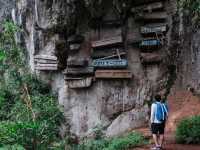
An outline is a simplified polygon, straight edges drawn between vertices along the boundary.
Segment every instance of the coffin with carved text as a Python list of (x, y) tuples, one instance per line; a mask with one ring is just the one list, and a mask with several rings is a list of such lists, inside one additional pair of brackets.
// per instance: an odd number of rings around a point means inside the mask
[(96, 59), (98, 60), (93, 60), (92, 65), (96, 68), (126, 68), (128, 65), (128, 61), (125, 59), (110, 59), (104, 60)]

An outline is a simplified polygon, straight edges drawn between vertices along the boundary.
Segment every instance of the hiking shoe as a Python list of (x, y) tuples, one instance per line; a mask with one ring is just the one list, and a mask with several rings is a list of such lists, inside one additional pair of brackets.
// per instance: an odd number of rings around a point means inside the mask
[(152, 148), (150, 149), (152, 150), (162, 150), (158, 147), (154, 147)]

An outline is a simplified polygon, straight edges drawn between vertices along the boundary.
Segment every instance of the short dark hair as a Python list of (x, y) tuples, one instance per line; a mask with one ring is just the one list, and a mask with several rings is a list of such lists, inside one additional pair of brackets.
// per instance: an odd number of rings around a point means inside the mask
[(157, 94), (158, 95), (154, 95), (156, 96), (154, 97), (156, 101), (160, 102), (161, 100), (161, 95)]

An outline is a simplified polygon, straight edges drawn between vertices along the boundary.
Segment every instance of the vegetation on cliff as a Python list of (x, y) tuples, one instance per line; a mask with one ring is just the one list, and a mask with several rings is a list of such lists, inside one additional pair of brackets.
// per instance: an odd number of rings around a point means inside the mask
[(188, 19), (190, 19), (191, 22), (195, 27), (199, 27), (200, 19), (200, 1), (198, 0), (178, 0), (179, 8), (182, 8), (180, 9), (184, 12)]
[(35, 75), (29, 73), (29, 69), (25, 66), (26, 62), (26, 58), (25, 51), (21, 48), (19, 46), (15, 39), (17, 32), (20, 32), (20, 28), (19, 28), (11, 22), (6, 22), (2, 24), (3, 29), (0, 35), (0, 102), (0, 147), (4, 147), (6, 149), (12, 148), (12, 145), (16, 150), (16, 146), (22, 149), (23, 146), (26, 149), (48, 149), (54, 146), (51, 143), (59, 140), (59, 128), (60, 124), (64, 118), (62, 113), (58, 107), (55, 96), (51, 92), (48, 86), (37, 78)]

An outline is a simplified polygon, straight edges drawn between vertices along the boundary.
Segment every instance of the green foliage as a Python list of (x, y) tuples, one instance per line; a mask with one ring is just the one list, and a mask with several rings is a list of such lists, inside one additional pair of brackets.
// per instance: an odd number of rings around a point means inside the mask
[(194, 116), (183, 120), (178, 124), (176, 132), (176, 139), (178, 143), (196, 144), (200, 144), (200, 116)]
[(198, 26), (200, 22), (200, 1), (198, 0), (178, 0), (179, 7), (181, 8), (183, 12), (188, 13), (189, 16), (187, 17), (190, 17), (192, 20), (193, 25)]
[(38, 79), (36, 75), (31, 74), (24, 64), (25, 64), (25, 55), (24, 50), (20, 48), (15, 40), (15, 36), (20, 30), (16, 25), (11, 22), (6, 22), (2, 24), (3, 28), (3, 32), (0, 35), (0, 102), (0, 149), (11, 149), (17, 146), (19, 150), (23, 149), (36, 149), (45, 150), (54, 147), (54, 149), (61, 147), (61, 145), (53, 146), (54, 143), (60, 141), (58, 134), (60, 125), (64, 120), (63, 114), (58, 106), (55, 96), (51, 92), (48, 85)]
[(107, 148), (103, 149), (106, 150), (122, 150), (134, 147), (145, 144), (144, 139), (144, 137), (137, 133), (132, 133), (128, 135), (128, 136), (117, 138), (112, 139), (112, 140)]
[(0, 150), (26, 150), (20, 145), (14, 144), (16, 145), (6, 145), (0, 148)]
[(137, 147), (137, 146), (145, 144), (145, 142), (144, 138), (141, 134), (135, 133), (131, 133), (127, 135), (122, 137), (111, 138), (107, 138), (95, 140), (90, 140), (83, 143), (77, 146), (72, 148), (72, 150), (125, 150), (125, 149)]

